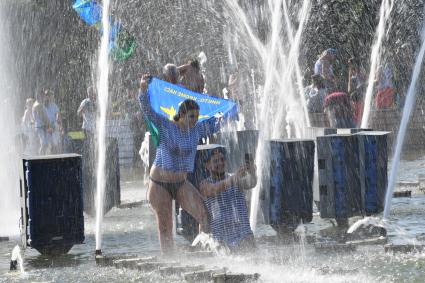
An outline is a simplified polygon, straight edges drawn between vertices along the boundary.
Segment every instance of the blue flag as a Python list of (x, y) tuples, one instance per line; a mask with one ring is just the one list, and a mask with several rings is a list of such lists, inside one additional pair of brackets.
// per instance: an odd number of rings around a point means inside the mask
[[(114, 20), (110, 17), (111, 28), (109, 36), (109, 49), (111, 54), (114, 59), (118, 61), (122, 61), (128, 59), (133, 53), (136, 47), (136, 43), (135, 38), (128, 33), (122, 26), (121, 22)], [(102, 6), (98, 4), (96, 0), (74, 0), (73, 8), (78, 14), (83, 21), (91, 27), (95, 28), (101, 33), (103, 32), (102, 27)]]
[(155, 78), (153, 78), (149, 84), (148, 89), (148, 93), (152, 109), (157, 113), (171, 120), (177, 114), (180, 103), (187, 99), (191, 99), (197, 102), (200, 107), (199, 122), (203, 121), (211, 118), (218, 114), (223, 116), (223, 119), (236, 119), (238, 111), (236, 103), (230, 100), (223, 99), (210, 96), (194, 92), (177, 85), (172, 84)]
[(102, 28), (101, 27), (102, 15), (102, 8), (96, 1), (88, 0), (76, 0), (73, 5), (73, 9), (78, 13), (80, 17), (84, 22), (90, 26), (94, 26), (98, 29)]

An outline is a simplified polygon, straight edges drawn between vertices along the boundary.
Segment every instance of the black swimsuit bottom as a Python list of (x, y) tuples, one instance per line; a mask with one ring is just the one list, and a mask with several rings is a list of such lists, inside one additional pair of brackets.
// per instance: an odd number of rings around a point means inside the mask
[(176, 200), (177, 192), (177, 191), (186, 181), (177, 182), (173, 183), (161, 182), (150, 178), (151, 181), (156, 184), (162, 187), (163, 188), (171, 195), (172, 199)]

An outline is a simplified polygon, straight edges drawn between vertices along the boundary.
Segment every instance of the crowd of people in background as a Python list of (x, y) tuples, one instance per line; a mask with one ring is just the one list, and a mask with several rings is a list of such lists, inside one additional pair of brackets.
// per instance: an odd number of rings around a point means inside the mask
[[(368, 84), (368, 79), (360, 61), (356, 58), (352, 57), (347, 61), (348, 72), (347, 87), (340, 87), (339, 83), (344, 78), (338, 78), (334, 72), (334, 66), (337, 56), (337, 50), (333, 48), (329, 48), (322, 53), (314, 64), (314, 73), (311, 77), (311, 84), (305, 88), (305, 98), (307, 102), (307, 109), (309, 113), (326, 113), (331, 127), (360, 127), (363, 114), (364, 102)], [(372, 93), (374, 98), (372, 108), (380, 110), (385, 109), (391, 109), (395, 107), (395, 98), (396, 92), (392, 80), (392, 68), (387, 64), (383, 64), (378, 68), (374, 81), (374, 86)]]
[(66, 136), (65, 129), (63, 125), (60, 110), (55, 101), (55, 96), (53, 92), (49, 90), (43, 90), (36, 94), (35, 100), (29, 97), (26, 101), (24, 113), (21, 123), (22, 133), (22, 140), (24, 148), (24, 152), (31, 155), (36, 154), (42, 155), (49, 154), (56, 154), (64, 152), (64, 147), (66, 147)]

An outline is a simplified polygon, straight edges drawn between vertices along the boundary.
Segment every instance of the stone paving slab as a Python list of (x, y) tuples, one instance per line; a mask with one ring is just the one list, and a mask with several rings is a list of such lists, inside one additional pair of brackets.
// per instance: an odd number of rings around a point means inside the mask
[(220, 274), (214, 274), (213, 277), (213, 282), (216, 283), (232, 283), (251, 282), (257, 282), (260, 277), (260, 274), (256, 273), (252, 274), (232, 273), (222, 273)]
[(403, 244), (389, 244), (384, 246), (385, 252), (402, 253), (422, 252), (425, 251), (425, 246), (423, 245)]
[(213, 279), (213, 275), (216, 274), (221, 274), (226, 272), (227, 271), (224, 267), (220, 269), (212, 269), (199, 271), (184, 273), (184, 279), (188, 282), (195, 283), (208, 281), (212, 281)]
[(137, 264), (146, 262), (155, 261), (158, 259), (155, 257), (139, 257), (139, 258), (119, 259), (114, 261), (113, 263), (116, 268), (124, 268), (135, 269), (137, 268)]
[(148, 261), (150, 262), (145, 262), (139, 263), (135, 266), (137, 266), (137, 270), (144, 272), (150, 272), (158, 270), (162, 267), (168, 267), (173, 265), (177, 265), (179, 263), (171, 262), (166, 262), (152, 261)]
[(356, 250), (356, 246), (352, 244), (343, 243), (331, 242), (325, 242), (321, 243), (318, 243), (314, 244), (315, 251), (318, 252), (325, 253), (352, 252)]
[(205, 270), (205, 266), (201, 265), (196, 265), (192, 266), (178, 266), (160, 267), (159, 269), (159, 273), (164, 277), (168, 276), (183, 275), (184, 273), (193, 272), (204, 270)]

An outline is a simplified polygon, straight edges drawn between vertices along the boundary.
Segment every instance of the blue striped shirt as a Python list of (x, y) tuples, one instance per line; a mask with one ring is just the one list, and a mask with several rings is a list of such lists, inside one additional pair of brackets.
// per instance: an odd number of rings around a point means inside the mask
[(145, 93), (141, 93), (139, 96), (140, 106), (145, 115), (157, 128), (159, 132), (160, 141), (156, 151), (156, 155), (154, 165), (168, 171), (181, 172), (193, 172), (194, 168), (194, 164), (197, 147), (201, 138), (205, 138), (220, 130), (219, 118), (213, 117), (202, 122), (198, 122), (193, 128), (186, 130), (179, 128), (174, 122), (169, 120), (165, 117), (155, 112), (150, 105), (149, 95)]
[[(207, 197), (205, 204), (207, 208), (209, 216), (210, 226), (213, 238), (219, 242), (224, 243), (230, 247), (237, 247), (242, 240), (253, 233), (250, 226), (247, 207), (244, 193), (236, 187), (231, 187), (223, 191), (212, 197)], [(206, 179), (207, 182), (212, 183), (220, 182), (213, 180), (211, 177)], [(227, 177), (231, 176), (227, 174)]]

